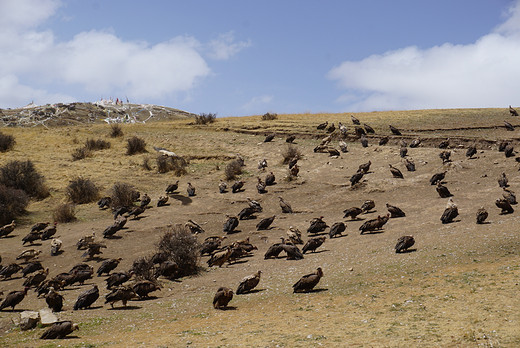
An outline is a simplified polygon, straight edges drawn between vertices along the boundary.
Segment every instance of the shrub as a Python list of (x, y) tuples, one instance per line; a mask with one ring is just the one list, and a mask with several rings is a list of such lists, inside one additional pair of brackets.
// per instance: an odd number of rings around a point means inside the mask
[(81, 204), (88, 203), (95, 201), (99, 198), (99, 189), (91, 180), (87, 178), (78, 177), (70, 182), (66, 189), (66, 194), (69, 199), (73, 202), (77, 204)]
[(4, 185), (0, 183), (0, 225), (4, 225), (12, 222), (12, 220), (26, 212), (25, 209), (28, 203), (29, 199), (27, 195), (23, 190), (11, 188)]
[(200, 114), (195, 116), (195, 123), (197, 124), (206, 125), (206, 124), (215, 122), (216, 116), (218, 114), (214, 113), (202, 113)]
[(159, 252), (163, 252), (168, 256), (168, 260), (173, 261), (179, 266), (179, 277), (186, 276), (198, 273), (200, 268), (199, 264), (200, 256), (200, 245), (196, 236), (191, 233), (190, 230), (179, 224), (168, 229), (161, 238), (157, 246)]
[(266, 113), (262, 116), (262, 120), (274, 120), (278, 118), (276, 117), (278, 117), (276, 113)]
[(173, 157), (161, 155), (158, 155), (156, 159), (157, 167), (159, 173), (165, 173), (171, 171), (173, 171), (176, 176), (180, 176), (186, 174), (187, 172), (186, 168), (188, 163), (184, 158), (180, 157)]
[(134, 137), (128, 139), (127, 148), (127, 155), (134, 155), (134, 154), (147, 152), (146, 147), (146, 143), (143, 139), (136, 136), (132, 136)]
[(87, 139), (85, 143), (85, 148), (91, 151), (101, 150), (110, 148), (111, 147), (111, 143), (107, 141), (100, 139), (95, 140), (93, 139)]
[(15, 143), (15, 138), (11, 135), (7, 135), (0, 132), (0, 152), (5, 152), (10, 150), (14, 147)]
[(42, 199), (49, 195), (49, 191), (44, 182), (44, 178), (35, 168), (31, 160), (23, 161), (14, 160), (9, 162), (2, 167), (0, 167), (0, 184), (13, 188), (22, 190), (31, 197)]
[(132, 270), (135, 274), (136, 278), (139, 280), (143, 280), (156, 281), (156, 278), (154, 274), (154, 265), (151, 257), (140, 257), (133, 261)]
[(79, 147), (81, 148), (76, 148), (72, 153), (72, 160), (75, 161), (83, 159), (92, 156), (92, 151), (91, 151), (85, 147)]
[(112, 199), (112, 207), (129, 207), (133, 205), (134, 201), (136, 201), (139, 196), (139, 192), (131, 185), (126, 183), (115, 183), (111, 189), (109, 195)]
[(53, 220), (61, 223), (72, 222), (76, 220), (75, 213), (75, 205), (71, 203), (62, 203), (57, 206), (53, 212)]
[(283, 163), (283, 164), (287, 164), (293, 159), (301, 159), (302, 155), (299, 149), (296, 147), (290, 144), (288, 144), (286, 148), (282, 151)]
[(143, 158), (143, 162), (142, 165), (143, 169), (148, 170), (146, 171), (151, 171), (152, 169), (151, 165), (150, 164), (150, 157), (147, 156)]
[(242, 166), (240, 161), (236, 159), (230, 162), (226, 165), (225, 172), (226, 180), (232, 180), (234, 179), (241, 174), (242, 174)]
[(111, 124), (111, 130), (109, 134), (111, 138), (121, 137), (124, 135), (122, 129), (121, 125), (117, 124)]

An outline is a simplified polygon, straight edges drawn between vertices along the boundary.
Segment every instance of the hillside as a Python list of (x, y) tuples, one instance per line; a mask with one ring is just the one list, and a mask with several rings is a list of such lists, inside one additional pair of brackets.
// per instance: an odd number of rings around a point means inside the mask
[[(23, 248), (21, 241), (34, 222), (49, 220), (54, 207), (65, 199), (65, 187), (76, 176), (90, 177), (106, 193), (115, 182), (128, 182), (152, 198), (152, 205), (139, 220), (129, 220), (119, 239), (102, 239), (101, 232), (114, 221), (109, 211), (100, 211), (95, 203), (76, 206), (77, 222), (57, 225), (64, 252), (58, 256), (49, 256), (49, 240), (32, 247), (43, 251), (40, 259), (53, 277), (83, 260), (74, 243), (81, 237), (93, 233), (106, 245), (101, 258), (124, 258), (117, 270), (128, 270), (136, 258), (150, 254), (166, 227), (193, 219), (207, 231), (197, 237), (202, 241), (209, 236), (221, 236), (226, 214), (234, 215), (247, 205), (247, 196), (260, 202), (264, 208), (256, 219), (240, 221), (237, 234), (228, 235), (225, 244), (248, 237), (257, 248), (251, 256), (222, 267), (204, 268), (200, 275), (172, 281), (161, 278), (162, 288), (151, 300), (129, 302), (129, 309), (104, 305), (105, 277), (95, 277), (81, 286), (75, 285), (62, 291), (66, 302), (60, 318), (76, 321), (81, 329), (66, 341), (39, 341), (43, 328), (22, 332), (11, 323), (24, 310), (44, 308), (46, 303), (31, 290), (14, 312), (0, 310), (1, 346), (105, 346), (114, 347), (137, 346), (286, 347), (331, 346), (516, 346), (520, 345), (518, 285), (520, 281), (518, 212), (502, 215), (494, 202), (504, 194), (496, 181), (502, 172), (507, 174), (511, 191), (520, 192), (520, 178), (516, 156), (506, 158), (497, 145), (505, 140), (518, 149), (520, 121), (505, 109), (456, 109), (358, 113), (353, 116), (374, 128), (375, 134), (367, 136), (369, 145), (364, 149), (354, 134), (350, 114), (278, 115), (278, 119), (263, 121), (260, 116), (237, 118), (220, 118), (210, 125), (195, 125), (190, 118), (122, 125), (124, 138), (109, 138), (110, 127), (103, 122), (55, 127), (4, 127), (0, 131), (15, 136), (15, 149), (1, 154), (0, 166), (11, 160), (31, 159), (45, 178), (52, 195), (41, 201), (33, 201), (10, 238), (0, 238), (2, 265), (13, 262)], [(305, 241), (310, 220), (321, 215), (329, 226), (342, 220), (348, 227), (341, 237), (329, 239), (314, 253), (306, 253), (304, 260), (263, 259), (267, 248), (284, 237), (290, 225), (299, 228)], [(234, 296), (227, 311), (214, 310), (211, 303), (218, 286), (236, 287), (242, 278), (261, 269), (263, 273), (257, 292)], [(346, 124), (348, 151), (336, 156), (312, 151), (329, 133), (315, 128), (324, 121)], [(238, 154), (245, 159), (243, 192), (219, 194), (218, 185), (227, 163)], [(178, 178), (171, 173), (157, 174), (153, 146), (165, 148), (189, 160), (188, 173)], [(453, 223), (443, 224), (439, 221), (448, 200), (441, 198), (428, 180), (434, 173), (446, 171), (445, 184), (453, 194), (460, 213)], [(296, 134), (294, 145), (303, 155), (297, 180), (287, 181), (287, 166), (282, 163), (282, 154), (288, 146), (285, 140), (288, 134)], [(407, 217), (390, 219), (381, 231), (360, 235), (358, 228), (366, 221), (386, 214), (386, 202), (405, 210)], [(313, 293), (293, 294), (291, 286), (303, 275), (313, 271), (320, 266), (325, 274)], [(94, 152), (92, 157), (72, 162), (71, 153), (89, 138), (111, 141), (111, 148)], [(71, 311), (77, 296), (94, 284), (99, 285), (101, 296), (92, 310)], [(354, 220), (343, 218), (343, 209), (360, 205), (367, 199), (375, 200), (375, 208)], [(400, 155), (401, 142), (417, 138), (422, 139), (418, 148), (408, 148), (407, 158), (415, 162), (416, 171), (408, 172)], [(135, 135), (146, 140), (148, 153), (125, 156), (127, 139)], [(414, 235), (416, 242), (411, 253), (395, 254), (393, 247), (401, 235)], [(179, 179), (179, 192), (170, 196), (169, 206), (155, 207), (155, 203), (168, 184)], [(256, 181), (272, 171), (277, 181), (265, 194), (256, 193)], [(371, 160), (372, 166), (360, 183), (351, 188), (349, 180), (361, 164)], [(0, 281), (0, 291), (21, 290), (24, 278)], [(450, 138), (451, 162), (442, 163), (439, 142)], [(489, 211), (488, 224), (476, 225), (474, 215), (482, 205)], [(255, 231), (258, 220), (276, 214), (271, 230)], [(281, 214), (278, 196), (291, 203), (295, 214)], [(388, 164), (401, 169), (404, 180), (391, 176)], [(189, 181), (197, 188), (197, 196), (187, 197), (186, 186)], [(474, 158), (465, 157), (467, 146), (475, 144), (478, 150)], [(334, 131), (331, 145), (339, 150), (340, 131)], [(402, 136), (391, 135), (389, 124), (401, 130)], [(258, 161), (265, 158), (269, 166), (264, 170), (258, 169)], [(272, 142), (264, 142), (265, 134), (276, 133)], [(504, 128), (504, 120), (516, 127), (513, 132)], [(144, 170), (142, 164), (147, 157), (152, 169)], [(97, 270), (101, 260), (87, 261)], [(381, 147), (378, 143), (386, 135), (390, 141)], [(206, 266), (207, 256), (203, 256), (200, 264)]]

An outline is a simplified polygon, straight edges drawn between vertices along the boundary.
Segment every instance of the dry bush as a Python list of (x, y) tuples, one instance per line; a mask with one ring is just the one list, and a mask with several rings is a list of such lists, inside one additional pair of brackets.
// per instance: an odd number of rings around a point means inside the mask
[(53, 212), (53, 221), (59, 222), (62, 223), (72, 222), (76, 220), (75, 211), (75, 205), (71, 203), (62, 203), (57, 206)]
[(151, 257), (140, 257), (134, 260), (131, 270), (135, 273), (136, 278), (139, 280), (148, 280), (153, 282), (157, 280), (154, 274), (154, 265)]
[(14, 147), (15, 143), (15, 139), (14, 136), (10, 135), (7, 135), (0, 132), (0, 152), (5, 152), (10, 150)]
[(87, 178), (78, 177), (70, 181), (66, 189), (66, 194), (69, 199), (74, 203), (79, 204), (89, 203), (95, 201), (99, 198), (99, 189), (91, 180)]
[(236, 178), (238, 176), (242, 174), (242, 166), (240, 161), (236, 159), (231, 161), (226, 165), (225, 172), (226, 181), (227, 180), (232, 180)]
[(168, 256), (168, 260), (173, 261), (178, 265), (179, 269), (178, 277), (181, 277), (199, 273), (200, 267), (199, 263), (200, 257), (200, 245), (196, 236), (191, 233), (189, 229), (179, 224), (168, 229), (161, 238), (157, 246), (159, 252), (163, 252)]
[(110, 148), (111, 147), (111, 143), (107, 141), (100, 139), (95, 140), (93, 139), (87, 139), (85, 143), (85, 148), (91, 151), (101, 150)]
[(188, 164), (184, 158), (180, 157), (173, 157), (161, 155), (158, 155), (156, 159), (157, 167), (159, 173), (165, 173), (173, 171), (176, 176), (186, 175), (187, 171), (186, 168)]
[(145, 140), (136, 136), (133, 136), (127, 140), (127, 155), (133, 155), (139, 153), (143, 153), (147, 152), (146, 148), (146, 144)]
[(301, 159), (302, 155), (301, 151), (298, 148), (291, 144), (288, 144), (284, 150), (282, 151), (283, 163), (283, 164), (287, 164), (293, 159)]
[(195, 116), (195, 123), (200, 125), (204, 125), (215, 122), (215, 121), (217, 114), (215, 113), (202, 113), (200, 114)]
[(30, 196), (35, 198), (42, 199), (49, 195), (49, 191), (44, 182), (44, 177), (35, 168), (31, 160), (23, 161), (14, 160), (9, 162), (0, 168), (0, 184), (13, 188), (22, 190)]
[(150, 158), (151, 157), (147, 156), (143, 158), (142, 168), (148, 171), (151, 171), (152, 169), (151, 165), (150, 164)]
[(124, 135), (122, 129), (121, 125), (117, 124), (111, 124), (111, 129), (109, 134), (111, 138), (121, 137)]
[(278, 118), (278, 115), (275, 113), (269, 113), (269, 112), (262, 115), (262, 120), (274, 120)]
[(139, 197), (139, 193), (132, 185), (125, 183), (115, 183), (111, 189), (109, 195), (112, 199), (112, 207), (116, 208), (121, 207), (129, 207), (133, 205), (134, 201)]
[(85, 147), (79, 147), (81, 148), (76, 148), (72, 153), (72, 160), (75, 161), (83, 159), (92, 156), (92, 151), (91, 151)]
[(12, 220), (26, 212), (25, 209), (29, 201), (27, 194), (23, 190), (11, 188), (4, 185), (0, 183), (0, 225), (4, 225), (12, 222)]

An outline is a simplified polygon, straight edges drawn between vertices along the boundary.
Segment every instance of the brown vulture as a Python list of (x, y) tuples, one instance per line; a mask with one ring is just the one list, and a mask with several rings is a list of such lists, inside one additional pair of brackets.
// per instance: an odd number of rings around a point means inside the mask
[(502, 173), (498, 180), (499, 187), (504, 188), (509, 187), (508, 183), (508, 179), (505, 173)]
[(391, 125), (389, 125), (389, 127), (391, 131), (394, 135), (398, 135), (398, 136), (402, 135), (402, 134), (399, 129), (398, 129), (395, 127)]
[(274, 185), (276, 183), (275, 180), (275, 176), (272, 171), (266, 176), (265, 181), (265, 185), (268, 186)]
[(232, 186), (232, 193), (236, 193), (241, 191), (244, 185), (244, 181), (240, 181), (242, 180), (238, 181), (235, 181)]
[(258, 284), (260, 280), (260, 277), (262, 272), (261, 271), (257, 271), (257, 272), (251, 275), (244, 277), (241, 281), (237, 289), (236, 294), (238, 295), (247, 293), (254, 289)]
[(292, 243), (295, 244), (303, 244), (303, 242), (301, 238), (301, 232), (296, 228), (292, 226), (290, 226), (288, 230), (286, 232), (287, 236)]
[(450, 156), (451, 158), (451, 151), (442, 151), (439, 155), (440, 159), (442, 160), (443, 164), (451, 161)]
[(505, 140), (503, 140), (499, 143), (498, 147), (498, 151), (500, 152), (504, 152), (505, 148), (509, 145), (509, 142)]
[(63, 339), (74, 331), (79, 329), (78, 324), (76, 324), (71, 321), (60, 321), (54, 323), (41, 335), (40, 339)]
[(511, 205), (513, 205), (517, 204), (516, 196), (514, 192), (511, 190), (504, 188), (503, 197), (507, 200), (508, 200)]
[(273, 216), (266, 218), (262, 219), (256, 226), (257, 231), (262, 230), (267, 230), (274, 220), (276, 216), (274, 214)]
[(449, 147), (449, 144), (450, 140), (448, 139), (441, 141), (438, 146), (439, 148), (444, 149)]
[(15, 263), (14, 263), (7, 265), (0, 269), (0, 276), (2, 276), (4, 280), (11, 278), (12, 276), (13, 275), (19, 271), (22, 270), (22, 266), (19, 265)]
[(435, 185), (443, 180), (444, 180), (445, 176), (447, 172), (448, 171), (443, 171), (445, 172), (435, 173), (430, 179), (430, 183), (431, 185)]
[(187, 185), (187, 193), (189, 197), (192, 197), (196, 195), (195, 193), (196, 189), (195, 188), (192, 184), (188, 182)]
[(510, 131), (514, 131), (515, 128), (514, 127), (512, 124), (504, 120), (504, 125), (506, 129), (506, 130)]
[(375, 132), (375, 130), (370, 126), (365, 123), (363, 125), (365, 130), (367, 134), (374, 134)]
[(280, 201), (279, 202), (280, 206), (282, 210), (282, 213), (293, 213), (293, 211), (291, 205), (285, 201), (282, 197), (278, 197)]
[(511, 116), (519, 116), (518, 112), (513, 108), (512, 108), (510, 104), (509, 109), (509, 111)]
[(103, 210), (108, 208), (112, 203), (112, 199), (110, 196), (106, 196), (101, 198), (100, 198), (97, 203), (98, 207)]
[(399, 178), (403, 179), (404, 178), (402, 172), (398, 169), (394, 167), (390, 164), (389, 165), (391, 173), (395, 178)]
[(453, 196), (447, 187), (441, 184), (440, 180), (437, 184), (436, 190), (441, 198), (448, 198), (452, 196)]
[(59, 312), (62, 310), (63, 306), (64, 297), (55, 290), (54, 287), (49, 287), (49, 291), (45, 297), (46, 302), (48, 306), (52, 311), (53, 312)]
[(263, 210), (263, 209), (259, 202), (248, 197), (246, 197), (247, 200), (249, 205), (257, 210), (257, 212), (262, 212)]
[(202, 243), (201, 248), (201, 255), (210, 254), (212, 253), (220, 247), (222, 240), (226, 238), (225, 236), (223, 237), (219, 237), (215, 238), (209, 237)]
[(258, 211), (254, 208), (249, 206), (247, 206), (240, 211), (238, 215), (239, 220), (244, 220), (253, 219), (257, 217), (254, 214)]
[(325, 122), (320, 124), (317, 127), (318, 130), (322, 130), (326, 128), (328, 125), (328, 121)]
[(371, 210), (375, 208), (375, 202), (372, 200), (367, 200), (362, 204), (361, 209), (364, 213), (367, 213), (371, 211)]
[(83, 257), (88, 256), (88, 259), (92, 259), (96, 257), (96, 255), (102, 254), (101, 248), (106, 248), (106, 245), (105, 245), (101, 243), (92, 242), (87, 245), (87, 251), (81, 256)]
[(284, 238), (281, 238), (282, 241), (280, 243), (276, 243), (270, 246), (264, 255), (264, 259), (277, 258), (282, 251), (284, 251), (283, 245), (284, 247), (284, 243), (285, 245)]
[(484, 207), (482, 207), (477, 211), (476, 216), (476, 223), (479, 224), (483, 224), (487, 218), (488, 217), (488, 213)]
[(40, 222), (35, 224), (31, 227), (31, 231), (29, 232), (39, 232), (46, 228), (50, 223), (51, 222)]
[(39, 270), (43, 270), (44, 269), (40, 261), (32, 261), (26, 264), (26, 266), (22, 269), (22, 273), (25, 278), (28, 274), (29, 274), (33, 273)]
[(4, 300), (0, 305), (0, 310), (3, 310), (4, 308), (11, 307), (13, 312), (15, 307), (15, 306), (19, 304), (25, 297), (29, 288), (30, 287), (25, 287), (23, 291), (13, 291), (9, 292)]
[(142, 207), (146, 207), (149, 203), (150, 205), (151, 199), (147, 194), (146, 192), (141, 198), (140, 205)]
[(352, 220), (356, 220), (358, 215), (362, 213), (363, 212), (360, 208), (356, 207), (352, 207), (343, 211), (344, 215), (343, 219), (344, 218), (350, 217)]
[(368, 147), (368, 140), (364, 134), (360, 137), (360, 142), (363, 148), (364, 146), (364, 148)]
[(179, 180), (178, 179), (175, 183), (171, 184), (168, 185), (165, 191), (167, 194), (171, 194), (177, 191), (178, 189)]
[(407, 170), (412, 172), (416, 170), (415, 165), (415, 164), (412, 160), (405, 158), (405, 166), (407, 169)]
[(114, 222), (103, 231), (103, 238), (112, 238), (113, 235), (117, 232), (123, 228), (127, 221), (127, 218), (123, 217), (118, 217)]
[(299, 168), (301, 168), (296, 164), (290, 168), (289, 172), (290, 176), (295, 177), (297, 177), (299, 172)]
[(22, 238), (23, 245), (26, 245), (24, 244), (29, 243), (31, 246), (34, 242), (35, 241), (41, 239), (41, 232), (31, 232)]
[(318, 267), (316, 271), (310, 274), (304, 275), (298, 282), (293, 285), (293, 292), (296, 293), (301, 293), (310, 292), (319, 282), (323, 274), (321, 267)]
[(309, 239), (303, 247), (302, 249), (302, 253), (304, 254), (308, 251), (315, 252), (318, 247), (319, 247), (325, 242), (326, 238), (325, 236), (320, 236), (322, 237), (317, 237)]
[(331, 125), (327, 127), (326, 132), (329, 133), (333, 133), (335, 131), (335, 127), (334, 123), (331, 123)]
[(389, 140), (389, 137), (387, 136), (383, 137), (379, 140), (379, 145), (382, 146), (387, 144)]
[(22, 259), (26, 262), (37, 257), (42, 252), (39, 250), (32, 249), (28, 249), (20, 253), (16, 258), (16, 260), (18, 260)]
[(219, 192), (222, 194), (227, 192), (227, 183), (221, 180), (220, 179), (219, 186)]
[(24, 287), (37, 287), (45, 280), (48, 275), (49, 271), (48, 267), (47, 269), (43, 270), (41, 270), (25, 279), (24, 283), (23, 284)]
[(158, 199), (157, 203), (157, 207), (159, 207), (166, 206), (169, 199), (169, 197), (167, 196), (160, 196)]
[(405, 158), (407, 155), (408, 151), (407, 147), (401, 147), (400, 150), (400, 156), (401, 158)]
[(226, 287), (219, 287), (214, 297), (213, 301), (213, 305), (215, 309), (226, 309), (228, 304), (232, 300), (233, 296), (233, 291), (230, 289)]
[(178, 275), (179, 268), (176, 262), (175, 262), (171, 260), (165, 260), (160, 263), (155, 271), (154, 276), (157, 278), (161, 276), (162, 276), (168, 279), (175, 279)]
[(290, 135), (286, 138), (286, 142), (289, 143), (293, 143), (296, 138), (296, 136), (294, 135)]
[(354, 125), (360, 125), (360, 121), (355, 117), (353, 115), (349, 116), (351, 117), (351, 120)]
[(270, 142), (275, 138), (275, 134), (273, 133), (266, 135), (265, 140), (264, 138), (264, 142)]
[(406, 252), (410, 247), (412, 247), (415, 243), (414, 237), (411, 235), (406, 235), (408, 236), (403, 236), (399, 238), (396, 245), (395, 246), (395, 252), (398, 253)]
[(223, 232), (224, 232), (228, 234), (233, 233), (233, 232), (237, 226), (238, 226), (239, 222), (238, 218), (235, 216), (228, 216), (227, 220), (226, 221), (223, 226)]
[(57, 279), (53, 278), (54, 279), (46, 280), (39, 285), (36, 289), (37, 295), (39, 297), (46, 295), (51, 287), (55, 289), (56, 290), (62, 290), (66, 284), (64, 280)]
[(0, 228), (0, 237), (6, 236), (13, 232), (16, 226), (16, 224), (14, 220), (9, 224), (5, 225), (1, 227)]
[(123, 258), (118, 258), (116, 259), (110, 259), (104, 260), (100, 267), (99, 267), (97, 271), (97, 275), (100, 276), (105, 273), (108, 274), (118, 266), (122, 259)]
[(457, 205), (453, 202), (452, 198), (450, 197), (448, 201), (447, 206), (444, 211), (440, 219), (441, 220), (443, 224), (451, 223), (459, 214)]
[(127, 303), (127, 301), (137, 298), (136, 294), (132, 288), (128, 286), (118, 286), (117, 288), (113, 289), (110, 293), (105, 295), (105, 304), (110, 302), (111, 307), (114, 308), (114, 303), (120, 301), (122, 301), (123, 306), (126, 307)]
[(310, 225), (307, 230), (307, 233), (312, 234), (314, 234), (322, 232), (328, 227), (329, 227), (323, 220), (323, 216), (318, 217), (320, 218), (315, 218), (311, 220)]
[(363, 177), (365, 173), (363, 172), (359, 172), (359, 171), (357, 172), (351, 176), (350, 180), (351, 184), (351, 186), (353, 186), (359, 182)]
[(501, 213), (499, 214), (509, 214), (514, 212), (514, 210), (508, 200), (501, 198), (502, 199), (497, 199), (495, 202), (496, 206), (501, 209)]
[(410, 144), (410, 148), (416, 148), (420, 145), (421, 141), (419, 138), (415, 138)]
[(197, 234), (204, 233), (205, 231), (199, 224), (194, 221), (190, 219), (184, 224), (184, 227), (188, 229), (192, 234)]
[(382, 228), (387, 222), (389, 220), (390, 214), (388, 214), (384, 216), (383, 217), (379, 216), (375, 219), (372, 219), (365, 222), (359, 227), (360, 233), (363, 234), (366, 232), (369, 232), (382, 229)]
[(356, 137), (360, 138), (366, 135), (366, 131), (361, 127), (355, 126), (355, 131)]
[(125, 217), (129, 218), (127, 217), (133, 216), (133, 220), (138, 219), (139, 215), (140, 215), (146, 211), (146, 208), (141, 206), (136, 206), (131, 209), (126, 213)]
[(297, 246), (291, 242), (284, 242), (282, 246), (283, 250), (286, 252), (287, 256), (287, 260), (300, 260), (304, 258), (303, 254)]
[(269, 192), (266, 189), (266, 184), (260, 179), (262, 178), (257, 177), (257, 183), (256, 187), (259, 194), (263, 194)]
[(477, 152), (476, 146), (473, 145), (469, 147), (468, 148), (466, 152), (466, 157), (468, 157), (470, 159), (474, 158), (473, 157)]
[(390, 217), (393, 218), (403, 217), (407, 216), (405, 214), (399, 207), (391, 205), (387, 203), (386, 204), (387, 210), (391, 213)]
[(343, 233), (346, 229), (346, 225), (342, 222), (335, 222), (331, 227), (329, 231), (329, 237), (332, 238), (333, 238), (339, 235), (340, 236), (342, 235), (342, 231)]
[(210, 258), (207, 262), (208, 266), (210, 267), (215, 266), (222, 267), (222, 266), (229, 258), (232, 253), (233, 249), (229, 246), (225, 248), (212, 254)]
[(111, 289), (119, 286), (131, 279), (134, 275), (134, 271), (130, 270), (132, 271), (124, 272), (116, 272), (112, 273), (109, 277), (105, 279), (107, 287), (107, 289)]
[(149, 298), (149, 293), (156, 291), (160, 291), (161, 290), (160, 286), (156, 283), (148, 280), (141, 280), (143, 281), (139, 281), (132, 285), (132, 288), (135, 294), (136, 294), (142, 299)]
[(507, 158), (511, 157), (515, 155), (514, 150), (514, 149), (513, 145), (509, 144), (505, 147), (504, 152), (504, 154), (506, 158)]

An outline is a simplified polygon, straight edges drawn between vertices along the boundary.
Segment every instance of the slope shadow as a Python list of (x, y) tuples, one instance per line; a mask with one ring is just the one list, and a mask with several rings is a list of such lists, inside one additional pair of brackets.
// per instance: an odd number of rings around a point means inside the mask
[(169, 196), (172, 197), (170, 198), (180, 201), (182, 205), (188, 205), (192, 203), (192, 199), (188, 197), (178, 194), (174, 194)]

